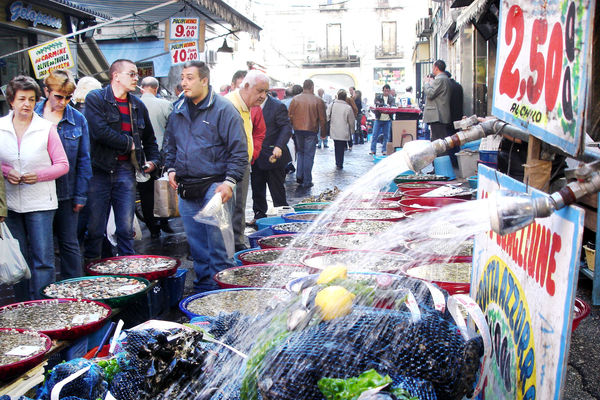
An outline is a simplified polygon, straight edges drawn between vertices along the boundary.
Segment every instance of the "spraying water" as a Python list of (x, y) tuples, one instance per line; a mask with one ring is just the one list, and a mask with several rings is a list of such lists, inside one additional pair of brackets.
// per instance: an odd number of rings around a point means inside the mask
[[(426, 352), (430, 333), (423, 326), (433, 329), (443, 336), (449, 352), (428, 357), (428, 368), (437, 373), (420, 372), (420, 379), (394, 374), (394, 379), (419, 388), (422, 398), (436, 398), (434, 391), (446, 398), (460, 398), (472, 388), (475, 377), (474, 360), (480, 360), (480, 343), (475, 341), (455, 342), (455, 327), (445, 314), (422, 314), (419, 325), (411, 314), (389, 314), (361, 309), (360, 305), (371, 305), (381, 300), (367, 292), (354, 300), (354, 311), (349, 317), (354, 328), (350, 329), (348, 324), (319, 324), (310, 318), (298, 319), (306, 324), (297, 333), (289, 332), (289, 316), (296, 311), (301, 315), (314, 298), (295, 296), (272, 307), (268, 312), (255, 319), (238, 315), (228, 316), (226, 331), (220, 339), (249, 356), (248, 360), (228, 351), (218, 351), (209, 356), (203, 376), (177, 383), (181, 389), (180, 399), (259, 399), (282, 399), (309, 399), (314, 397), (314, 388), (307, 388), (309, 381), (316, 385), (315, 376), (325, 372), (328, 377), (345, 377), (375, 367), (380, 372), (398, 374), (398, 366), (407, 365), (405, 373), (423, 369), (418, 365), (422, 357), (408, 352), (411, 347)], [(345, 258), (339, 258), (340, 252), (330, 252), (334, 258), (320, 258), (322, 269), (336, 262), (347, 264), (349, 270), (377, 272), (394, 270), (428, 280), (456, 280), (469, 281), (470, 260), (456, 257), (471, 255), (473, 237), (490, 229), (487, 200), (477, 200), (451, 205), (432, 212), (415, 214), (394, 223), (383, 222), (380, 229), (374, 229), (353, 243)], [(323, 233), (339, 232), (350, 220), (359, 220), (382, 201), (381, 189), (407, 168), (401, 152), (396, 152), (382, 161), (340, 194), (330, 206), (318, 215), (308, 231), (297, 235), (290, 248), (300, 241), (303, 248), (316, 252), (323, 250)], [(396, 275), (397, 285), (389, 285), (376, 295), (393, 296), (391, 305), (406, 311), (411, 307), (402, 306), (410, 290), (419, 304), (433, 308), (432, 295), (422, 281)], [(404, 335), (412, 338), (403, 345), (395, 339)], [(438, 268), (422, 268), (424, 264), (437, 264)], [(400, 331), (389, 330), (390, 326), (403, 327)], [(440, 370), (457, 372), (439, 374)]]

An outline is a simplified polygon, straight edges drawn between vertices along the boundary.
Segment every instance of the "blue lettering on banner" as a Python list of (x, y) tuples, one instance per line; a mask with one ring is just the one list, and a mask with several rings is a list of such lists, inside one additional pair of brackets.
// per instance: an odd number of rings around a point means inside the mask
[(19, 19), (21, 19), (32, 22), (34, 27), (35, 27), (39, 24), (48, 26), (53, 28), (60, 29), (62, 28), (62, 23), (61, 19), (41, 12), (33, 9), (32, 5), (28, 5), (19, 0), (10, 5), (9, 11), (11, 15), (9, 19), (13, 22)]

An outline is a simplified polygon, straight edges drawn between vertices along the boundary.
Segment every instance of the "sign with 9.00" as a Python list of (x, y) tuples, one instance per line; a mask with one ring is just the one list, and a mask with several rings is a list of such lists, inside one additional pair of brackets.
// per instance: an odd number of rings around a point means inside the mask
[(182, 17), (178, 18), (170, 18), (170, 40), (198, 40), (199, 30), (199, 18), (193, 17)]
[(588, 44), (590, 25), (593, 20), (594, 0), (550, 0), (542, 1), (520, 0), (502, 0), (501, 4), (498, 39), (498, 46), (493, 103), (493, 114), (502, 119), (525, 128), (533, 135), (573, 155), (578, 154), (582, 148), (584, 123), (583, 114), (586, 104), (585, 93), (587, 64), (589, 55)]

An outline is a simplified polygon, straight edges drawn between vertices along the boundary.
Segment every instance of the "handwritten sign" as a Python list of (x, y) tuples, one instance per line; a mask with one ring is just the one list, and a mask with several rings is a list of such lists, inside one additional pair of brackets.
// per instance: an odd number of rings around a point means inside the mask
[(146, 61), (144, 62), (137, 62), (136, 65), (138, 72), (139, 78), (140, 80), (146, 77), (150, 76), (154, 76), (154, 62), (152, 61)]
[(41, 79), (48, 75), (52, 71), (58, 69), (67, 69), (75, 66), (67, 40), (62, 38), (44, 44), (28, 51), (31, 62), (37, 79)]
[(594, 0), (547, 0), (541, 7), (539, 3), (526, 0), (508, 0), (501, 2), (499, 24), (497, 58), (492, 113), (503, 120), (523, 127), (533, 135), (573, 155), (577, 155), (582, 149), (584, 122), (583, 114), (586, 106), (585, 96), (590, 37), (590, 24), (593, 20)]
[(171, 43), (169, 47), (171, 56), (171, 60), (173, 65), (184, 63), (187, 61), (198, 60), (198, 55), (197, 42), (193, 41), (187, 41), (189, 42)]
[(180, 18), (170, 18), (170, 40), (198, 40), (199, 36), (199, 18), (191, 17), (184, 17)]
[[(583, 228), (583, 210), (568, 206), (547, 218), (541, 219), (513, 234), (499, 236), (491, 231), (476, 238), (475, 242), (470, 295), (482, 309), (486, 317), (493, 343), (492, 356), (485, 361), (482, 390), (478, 399), (559, 399), (561, 391), (564, 387), (576, 286)], [(520, 182), (489, 168), (479, 165), (478, 199), (486, 198), (498, 189), (507, 189), (519, 192), (525, 192), (525, 186)], [(540, 191), (534, 191), (533, 197), (545, 196)]]

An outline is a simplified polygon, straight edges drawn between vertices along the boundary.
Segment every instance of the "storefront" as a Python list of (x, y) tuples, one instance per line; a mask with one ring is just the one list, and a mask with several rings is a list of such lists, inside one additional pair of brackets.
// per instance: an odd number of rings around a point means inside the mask
[[(28, 52), (24, 51), (14, 54), (15, 52), (72, 32), (76, 29), (94, 20), (96, 16), (89, 11), (78, 8), (65, 1), (60, 4), (52, 2), (13, 0), (0, 0), (0, 87), (4, 87), (14, 76), (21, 74), (34, 76)], [(74, 76), (78, 76), (79, 63), (78, 55), (81, 45), (82, 38), (75, 37), (68, 39), (74, 66), (71, 70)], [(4, 88), (0, 96), (0, 111), (3, 116), (9, 110), (4, 95)], [(82, 46), (88, 48), (91, 46)]]

